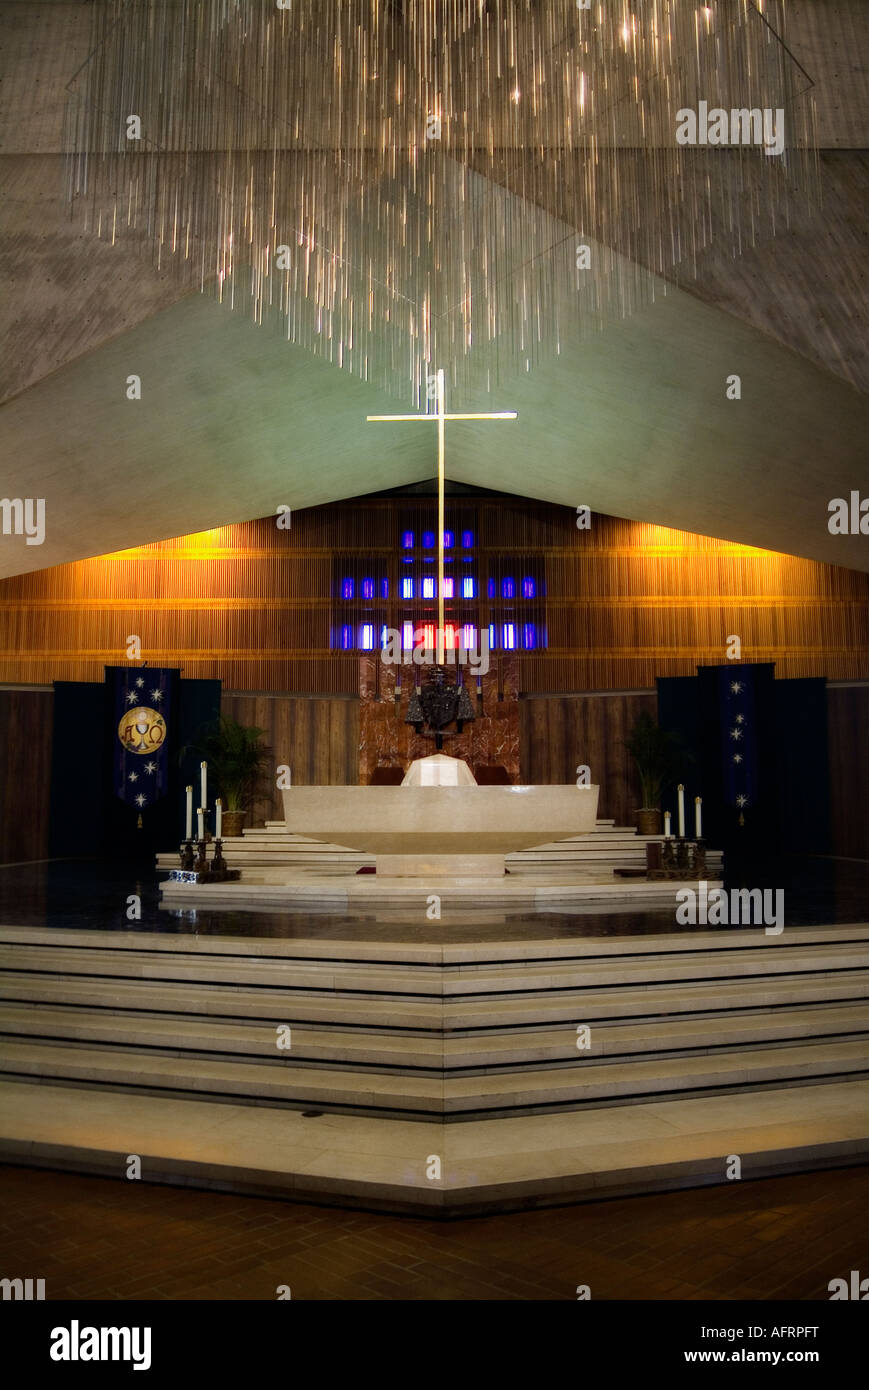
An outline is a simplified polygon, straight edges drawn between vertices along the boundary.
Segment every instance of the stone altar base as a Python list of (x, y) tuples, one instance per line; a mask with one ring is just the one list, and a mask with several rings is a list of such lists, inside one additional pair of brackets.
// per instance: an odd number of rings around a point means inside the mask
[(458, 881), (468, 878), (493, 879), (503, 879), (506, 873), (505, 855), (491, 854), (378, 854), (375, 861), (377, 879), (384, 889), (383, 879), (392, 878), (412, 878), (424, 880), (443, 877)]
[[(612, 910), (677, 910), (677, 892), (688, 885), (699, 893), (699, 884), (621, 880), (591, 881), (574, 876), (505, 874), (500, 876), (458, 875), (455, 871), (455, 856), (444, 856), (452, 860), (451, 868), (440, 876), (383, 876), (376, 874), (338, 874), (328, 875), (264, 871), (244, 875), (240, 883), (199, 885), (168, 882), (161, 885), (160, 907), (170, 910), (189, 908), (268, 912), (292, 911), (341, 912), (369, 908), (378, 909), (399, 908), (424, 911), (429, 894), (436, 893), (444, 905), (461, 907), (470, 912), (506, 908), (539, 912), (577, 909)], [(720, 880), (708, 880), (708, 891), (723, 886)]]

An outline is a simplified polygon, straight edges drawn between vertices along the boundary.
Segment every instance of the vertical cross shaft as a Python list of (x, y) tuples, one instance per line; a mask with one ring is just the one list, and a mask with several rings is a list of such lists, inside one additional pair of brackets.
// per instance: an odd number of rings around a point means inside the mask
[(443, 665), (445, 637), (444, 601), (444, 539), (445, 517), (445, 387), (443, 369), (437, 372), (438, 436), (438, 610), (437, 665)]
[(444, 370), (440, 369), (436, 375), (436, 412), (412, 415), (366, 416), (368, 422), (429, 421), (436, 420), (438, 429), (438, 607), (438, 626), (436, 642), (437, 664), (442, 666), (444, 659), (445, 637), (444, 584), (445, 475), (445, 426), (447, 421), (492, 420), (517, 419), (517, 412), (474, 413), (446, 413)]

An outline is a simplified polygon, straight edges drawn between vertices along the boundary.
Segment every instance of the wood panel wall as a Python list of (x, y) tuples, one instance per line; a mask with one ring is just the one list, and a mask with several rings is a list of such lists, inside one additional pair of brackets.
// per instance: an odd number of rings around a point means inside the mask
[[(352, 785), (358, 783), (360, 723), (358, 698), (308, 698), (289, 695), (251, 694), (240, 692), (224, 692), (221, 703), (221, 713), (242, 723), (264, 729), (274, 767), (285, 765), (290, 767), (293, 782), (300, 785)], [(261, 825), (267, 820), (283, 820), (283, 807), (276, 777), (272, 775), (246, 824)]]
[[(222, 678), (224, 689), (356, 694), (359, 652), (341, 652), (335, 644), (342, 622), (398, 625), (401, 620), (433, 621), (435, 605), (404, 604), (396, 597), (403, 564), (400, 548), (402, 527), (434, 510), (428, 499), (390, 498), (349, 502), (293, 513), (291, 529), (279, 531), (273, 517), (0, 581), (0, 681), (44, 685), (55, 679), (100, 680), (104, 665), (125, 662), (128, 635), (141, 637), (143, 657), (155, 665), (180, 665), (186, 677)], [(731, 633), (741, 636), (743, 659), (775, 662), (777, 677), (824, 676), (832, 680), (869, 680), (869, 575), (669, 529), (595, 515), (590, 530), (578, 530), (572, 510), (520, 498), (448, 498), (447, 525), (458, 528), (471, 515), (475, 538), (472, 572), (484, 593), (475, 616), (482, 626), (493, 617), (484, 582), (512, 572), (517, 584), (516, 622), (529, 618), (546, 628), (546, 648), (518, 652), (520, 690), (528, 693), (650, 688), (658, 676), (693, 675), (698, 664), (719, 664)], [(390, 579), (389, 599), (364, 606), (341, 599), (339, 577), (369, 563)], [(543, 576), (546, 602), (521, 600), (518, 586), (526, 566)]]
[(828, 741), (831, 793), (831, 836), (834, 854), (844, 857), (869, 859), (869, 811), (866, 806), (869, 795), (869, 685), (828, 687)]
[[(640, 795), (632, 764), (621, 743), (640, 712), (657, 710), (653, 690), (619, 693), (526, 697), (519, 701), (521, 781), (547, 784), (574, 783), (578, 764), (587, 763), (601, 789), (599, 815), (629, 826)], [(265, 729), (275, 764), (287, 762), (299, 784), (357, 784), (359, 773), (359, 705), (357, 699), (227, 692), (223, 698), (224, 713)], [(0, 690), (0, 864), (42, 859), (48, 855), (48, 788), (52, 748), (53, 692), (36, 689)], [(869, 859), (869, 817), (866, 813), (866, 789), (869, 778), (869, 684), (828, 688), (828, 730), (832, 800), (832, 853), (842, 857)], [(277, 787), (256, 806), (252, 824), (283, 817)]]
[(641, 804), (639, 783), (632, 759), (622, 744), (640, 713), (646, 711), (657, 717), (657, 695), (653, 690), (621, 693), (525, 698), (519, 702), (521, 766), (522, 782), (534, 784), (574, 784), (578, 766), (587, 765), (591, 771), (591, 782), (600, 786), (598, 816), (602, 819), (614, 819), (617, 825), (634, 826), (633, 810)]
[(0, 689), (0, 865), (46, 858), (48, 851), (48, 823), (54, 696), (52, 691), (14, 690)]

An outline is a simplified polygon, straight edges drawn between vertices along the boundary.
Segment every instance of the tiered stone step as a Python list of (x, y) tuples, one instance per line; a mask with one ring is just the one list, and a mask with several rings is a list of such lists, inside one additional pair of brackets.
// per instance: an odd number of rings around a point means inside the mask
[[(283, 822), (267, 822), (265, 827), (245, 830), (242, 836), (224, 840), (224, 855), (234, 868), (240, 869), (245, 882), (277, 882), (279, 877), (271, 872), (289, 868), (312, 872), (317, 875), (354, 873), (362, 867), (374, 867), (374, 856), (287, 832)], [(592, 833), (508, 855), (506, 861), (511, 874), (541, 874), (568, 869), (579, 874), (609, 877), (615, 869), (642, 868), (645, 864), (645, 845), (662, 837), (641, 837), (630, 827), (616, 827), (612, 820), (599, 820)], [(721, 855), (719, 851), (709, 850), (707, 854), (708, 877), (712, 879), (720, 877)], [(167, 852), (157, 856), (157, 868), (165, 870), (177, 868), (177, 853)]]
[[(456, 946), (274, 940), (2, 929), (0, 933), (0, 1075), (19, 1082), (106, 1088), (261, 1105), (423, 1119), (473, 1120), (480, 1117), (635, 1103), (645, 1098), (696, 1095), (866, 1077), (869, 1072), (869, 925), (792, 929), (779, 938), (748, 931)], [(590, 1049), (577, 1050), (577, 1028), (590, 1026)], [(290, 1026), (292, 1048), (278, 1049), (278, 1029)]]

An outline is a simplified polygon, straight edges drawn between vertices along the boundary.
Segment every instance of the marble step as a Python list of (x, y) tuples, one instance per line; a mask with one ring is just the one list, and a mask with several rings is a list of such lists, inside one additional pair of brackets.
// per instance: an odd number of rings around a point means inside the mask
[(489, 1073), (479, 1076), (451, 1078), (444, 1083), (444, 1114), (499, 1112), (543, 1106), (558, 1107), (625, 1100), (635, 1097), (755, 1086), (848, 1076), (865, 1079), (869, 1073), (869, 1036), (853, 1040), (831, 1041), (726, 1052), (601, 1063), (584, 1069), (581, 1064), (572, 1068)]
[(634, 1098), (825, 1080), (869, 1075), (869, 1037), (855, 1040), (817, 1042), (731, 1052), (625, 1061), (557, 1068), (442, 1078), (223, 1060), (212, 1057), (177, 1057), (131, 1050), (60, 1045), (38, 1041), (5, 1042), (0, 1062), (0, 1075), (72, 1084), (248, 1099), (253, 1104), (332, 1107), (357, 1111), (460, 1118), (522, 1110), (633, 1102)]
[[(545, 842), (526, 850), (511, 852), (516, 858), (531, 855), (544, 851), (590, 853), (621, 848), (642, 858), (647, 843), (661, 842), (663, 836), (640, 836), (628, 828), (603, 829), (599, 829), (555, 841)], [(245, 831), (241, 837), (225, 837), (224, 846), (236, 852), (249, 848), (261, 848), (270, 852), (285, 851), (289, 853), (331, 854), (364, 856), (363, 852), (337, 844), (277, 830), (256, 829)], [(721, 850), (709, 848), (707, 853), (720, 854)]]
[(312, 992), (300, 994), (264, 987), (227, 987), (204, 984), (15, 972), (0, 973), (0, 999), (18, 1004), (79, 1007), (220, 1019), (283, 1021), (295, 1026), (320, 1025), (387, 1033), (402, 1029), (416, 1033), (485, 1031), (565, 1025), (573, 1029), (578, 1022), (606, 1024), (641, 1019), (663, 1019), (692, 1015), (719, 1018), (729, 1011), (775, 1010), (840, 1003), (858, 1003), (869, 998), (869, 969), (841, 976), (815, 975), (670, 987), (526, 993), (444, 1003), (436, 999), (390, 997), (386, 1011), (383, 998)]
[[(383, 904), (383, 884), (373, 875), (313, 875), (285, 869), (278, 884), (262, 885), (244, 880), (236, 883), (207, 885), (199, 889), (195, 885), (167, 882), (161, 886), (161, 907), (180, 912), (189, 909), (230, 909), (246, 912), (278, 912), (345, 913), (349, 908), (379, 911)], [(519, 874), (486, 881), (484, 900), (487, 909), (533, 910), (540, 912), (569, 909), (624, 912), (635, 905), (642, 911), (653, 906), (675, 912), (678, 892), (687, 887), (697, 888), (697, 884), (621, 880), (602, 870), (590, 878), (580, 877), (572, 867), (547, 880), (536, 874)], [(418, 934), (428, 893), (437, 890), (446, 911), (468, 911), (481, 906), (481, 879), (472, 876), (466, 879), (390, 879), (388, 908), (418, 914), (410, 921)], [(720, 887), (720, 880), (708, 880), (709, 889)]]
[[(282, 820), (278, 821), (267, 820), (262, 827), (249, 827), (243, 829), (241, 838), (253, 835), (270, 834), (280, 834), (298, 840), (308, 839), (297, 832), (291, 832), (286, 829), (286, 822)], [(616, 826), (614, 819), (605, 819), (597, 818), (593, 833), (606, 832), (614, 830), (624, 834), (636, 834), (635, 827), (625, 826)]]
[(396, 964), (385, 967), (375, 962), (324, 962), (281, 958), (231, 957), (180, 952), (161, 954), (149, 951), (61, 948), (48, 952), (45, 948), (0, 944), (0, 970), (44, 971), (70, 978), (84, 976), (201, 981), (233, 988), (245, 985), (281, 986), (288, 991), (304, 990), (374, 994), (381, 998), (396, 994), (440, 997), (443, 990), (441, 972), (435, 968)]
[[(345, 871), (374, 864), (373, 855), (288, 832), (281, 824), (269, 822), (266, 826), (245, 830), (241, 836), (224, 840), (224, 854), (237, 869), (282, 865), (297, 867), (308, 865), (329, 865)], [(593, 831), (556, 842), (551, 842), (506, 856), (508, 865), (516, 871), (532, 866), (556, 868), (571, 864), (606, 869), (637, 866), (645, 861), (645, 844), (661, 840), (661, 836), (641, 837), (630, 827), (616, 827), (613, 822), (599, 822)], [(157, 866), (162, 869), (177, 868), (177, 851), (165, 851), (157, 856)], [(706, 858), (710, 869), (719, 868), (721, 861), (721, 851), (709, 850)]]
[(763, 944), (751, 949), (673, 951), (668, 955), (519, 963), (511, 965), (434, 968), (394, 964), (386, 967), (374, 962), (316, 962), (273, 956), (265, 958), (111, 949), (44, 948), (0, 942), (0, 969), (93, 976), (210, 982), (230, 986), (280, 986), (295, 993), (302, 991), (424, 996), (445, 999), (506, 993), (581, 990), (604, 986), (630, 986), (771, 975), (861, 970), (867, 966), (867, 947), (862, 942), (842, 942), (820, 945), (783, 942), (772, 949)]
[[(696, 1094), (638, 1101), (629, 1108), (607, 1106), (482, 1118), (444, 1127), (439, 1116), (409, 1124), (404, 1119), (331, 1113), (314, 1120), (300, 1111), (229, 1102), (0, 1080), (0, 1157), (3, 1161), (119, 1178), (129, 1152), (143, 1155), (143, 1181), (205, 1188), (446, 1219), (499, 1211), (720, 1184), (729, 1186), (725, 1155), (740, 1154), (744, 1181), (826, 1167), (834, 1184), (835, 1168), (865, 1163), (869, 1154), (869, 1081), (814, 1082), (810, 1092), (799, 1086), (720, 1091), (706, 1100)], [(443, 1177), (432, 1182), (426, 1156), (443, 1155)]]
[[(428, 940), (394, 940), (360, 939), (355, 929), (348, 937), (232, 935), (114, 928), (110, 930), (0, 925), (0, 946), (42, 948), (47, 961), (58, 948), (100, 953), (105, 950), (175, 956), (272, 959), (352, 963), (373, 963), (386, 967), (411, 964), (465, 970), (555, 962), (679, 956), (694, 952), (764, 951), (847, 944), (866, 948), (869, 963), (869, 921), (791, 926), (781, 936), (765, 936), (756, 927), (705, 928), (644, 934), (541, 937), (470, 941), (451, 941), (449, 928)], [(459, 912), (450, 922), (481, 921), (479, 911), (469, 918)], [(403, 923), (406, 915), (399, 909), (388, 920)]]
[[(226, 935), (195, 932), (142, 930), (118, 927), (111, 930), (0, 925), (0, 946), (4, 949), (39, 949), (47, 961), (59, 949), (75, 949), (95, 957), (107, 951), (205, 959), (209, 957), (361, 963), (430, 965), (464, 969), (607, 959), (682, 956), (692, 953), (726, 953), (734, 951), (777, 951), (848, 944), (869, 950), (869, 921), (790, 926), (782, 934), (768, 936), (756, 927), (708, 928), (624, 935), (583, 935), (452, 942), (448, 923), (433, 929), (430, 939), (360, 939), (355, 930), (347, 936)], [(388, 920), (412, 925), (404, 910), (397, 909)], [(458, 913), (454, 921), (461, 923), (465, 917)]]
[(601, 1023), (592, 1029), (589, 1049), (578, 1054), (575, 1028), (569, 1023), (560, 1027), (448, 1037), (439, 1034), (385, 1033), (293, 1025), (290, 1051), (277, 1048), (276, 1024), (288, 1022), (277, 1014), (272, 1022), (239, 1022), (203, 1017), (122, 1011), (116, 1003), (96, 1009), (74, 1005), (64, 1006), (0, 1003), (0, 1035), (20, 1040), (24, 1038), (151, 1049), (177, 1056), (190, 1052), (266, 1061), (273, 1065), (326, 1064), (342, 1063), (381, 1070), (450, 1072), (529, 1067), (544, 1064), (577, 1065), (599, 1064), (601, 1058), (683, 1054), (789, 1042), (804, 1044), (819, 1038), (869, 1037), (869, 1003), (779, 1009), (773, 1012), (726, 1013), (715, 1017), (648, 1020), (640, 1024)]

